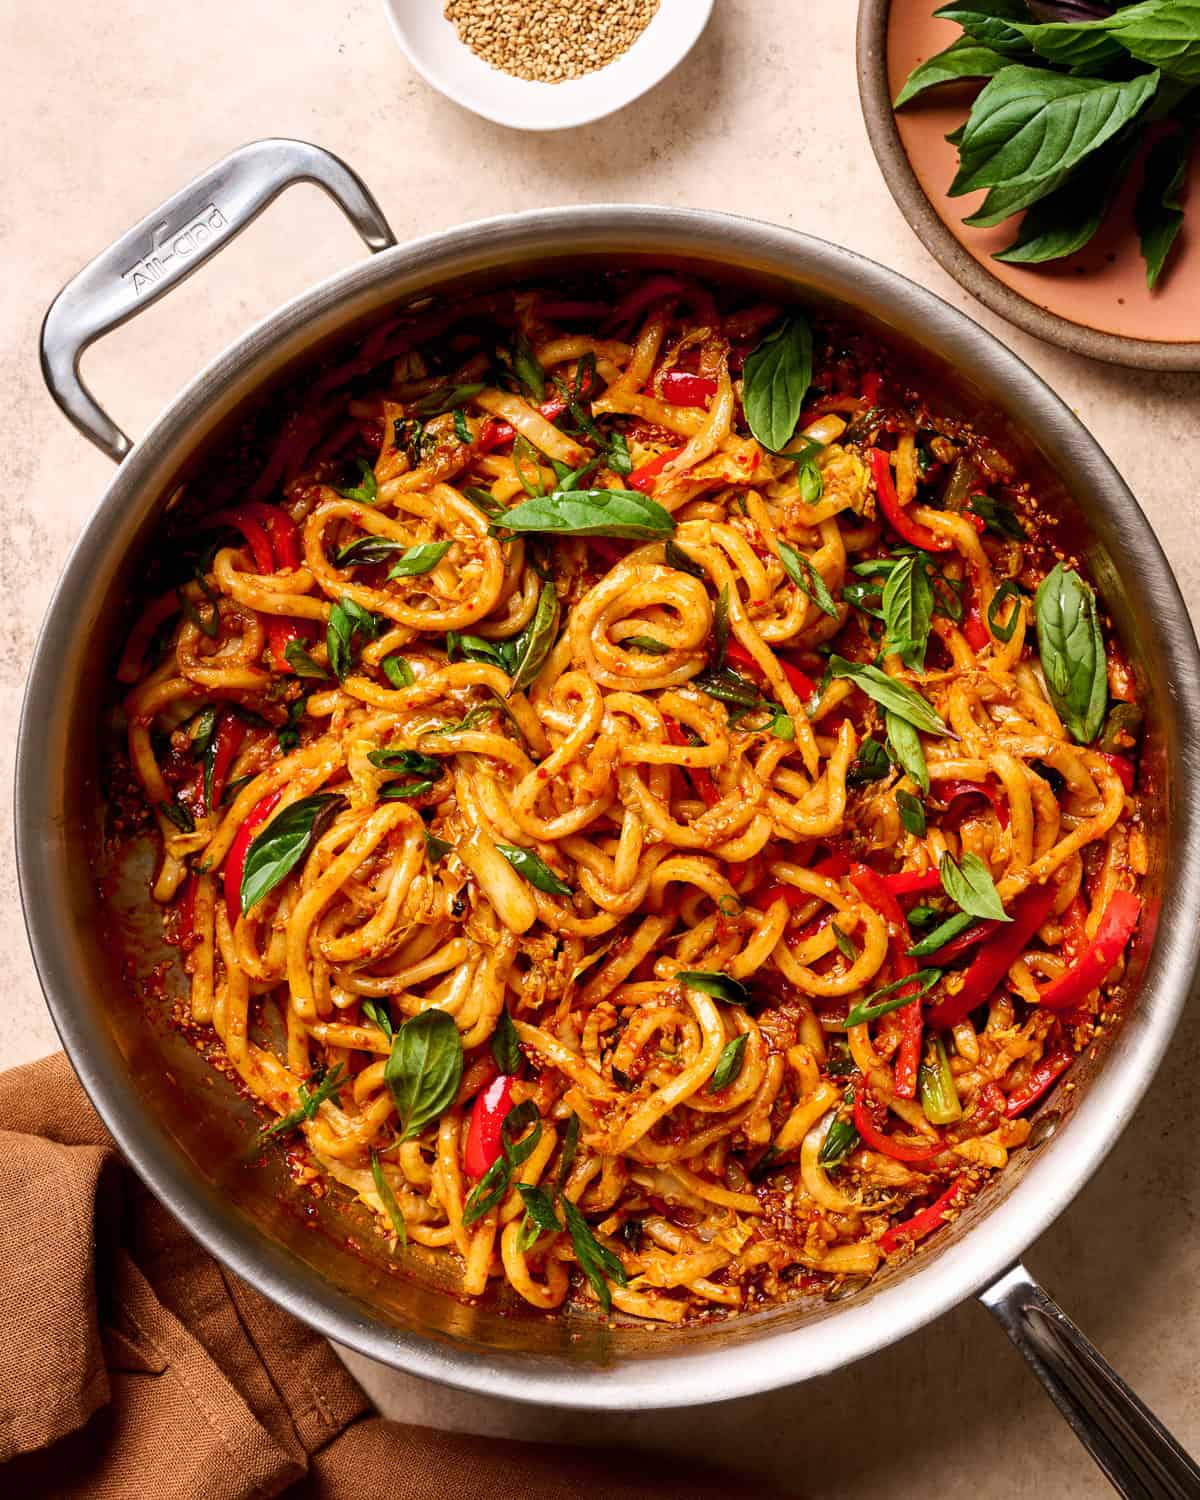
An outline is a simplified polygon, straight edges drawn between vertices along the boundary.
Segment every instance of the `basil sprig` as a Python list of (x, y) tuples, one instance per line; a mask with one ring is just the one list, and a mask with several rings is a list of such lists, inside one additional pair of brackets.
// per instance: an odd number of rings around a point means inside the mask
[(343, 1064), (338, 1063), (327, 1073), (319, 1069), (305, 1082), (301, 1082), (298, 1087), (300, 1106), (260, 1132), (256, 1139), (258, 1144), (285, 1133), (314, 1118), (321, 1104), (330, 1098), (340, 1105), (339, 1089), (346, 1083)]
[(569, 897), (573, 894), (571, 888), (557, 876), (535, 851), (518, 846), (497, 843), (497, 848), (513, 869), (537, 889), (547, 894)]
[(926, 759), (917, 729), (902, 717), (890, 709), (885, 712), (885, 722), (888, 747), (897, 764), (920, 788), (922, 792), (928, 793), (930, 784)]
[(785, 570), (791, 580), (802, 593), (825, 614), (835, 620), (839, 619), (839, 612), (823, 577), (807, 557), (781, 540), (778, 544), (778, 554)]
[(373, 1181), (384, 1210), (401, 1245), (407, 1245), (407, 1226), (394, 1193), (384, 1173), (380, 1159), (376, 1152), (372, 1150), (370, 1156)]
[(345, 803), (345, 798), (338, 794), (319, 793), (293, 803), (273, 818), (251, 844), (246, 855), (240, 889), (240, 907), (243, 916), (287, 877), (306, 856), (314, 844)]
[(384, 1071), (384, 1081), (396, 1107), (401, 1126), (401, 1142), (414, 1138), (431, 1122), (440, 1118), (455, 1100), (462, 1075), (464, 1062), (461, 1038), (453, 1018), (444, 1011), (431, 1008), (406, 1021), (395, 1033)]
[(566, 1224), (578, 1262), (594, 1291), (605, 1313), (611, 1312), (612, 1300), (609, 1279), (624, 1287), (628, 1279), (623, 1265), (615, 1253), (597, 1239), (580, 1210), (564, 1195), (561, 1204)]
[(1040, 659), (1052, 703), (1069, 732), (1080, 743), (1089, 744), (1100, 731), (1107, 702), (1107, 658), (1094, 593), (1076, 571), (1065, 569), (1060, 562), (1039, 585), (1035, 598), (1035, 616)]
[(356, 460), (360, 473), (360, 483), (356, 486), (336, 487), (336, 493), (343, 498), (372, 506), (376, 504), (378, 496), (378, 486), (373, 467), (365, 458)]
[(924, 997), (942, 977), (942, 969), (926, 968), (892, 982), (876, 990), (857, 1003), (848, 1013), (845, 1023), (847, 1028), (877, 1019), (883, 1015)]
[(544, 582), (534, 614), (528, 625), (511, 643), (511, 666), (505, 666), (512, 678), (506, 697), (524, 690), (536, 680), (554, 643), (558, 618), (558, 596), (552, 582)]
[(812, 379), (812, 337), (810, 327), (802, 316), (793, 315), (786, 318), (764, 337), (746, 359), (743, 370), (743, 406), (750, 431), (758, 441), (770, 450), (783, 450), (795, 432), (804, 398)]
[(452, 539), (438, 542), (417, 544), (407, 549), (387, 574), (387, 580), (393, 580), (402, 577), (423, 575), (433, 570), (453, 544)]
[(709, 1084), (709, 1092), (718, 1092), (733, 1083), (740, 1074), (749, 1037), (749, 1033), (741, 1033), (726, 1044), (719, 1057)]
[(934, 591), (924, 561), (913, 552), (901, 557), (889, 571), (882, 592), (882, 606), (886, 635), (885, 652), (899, 654), (905, 666), (914, 671), (923, 672), (928, 639), (934, 610)]
[(501, 1010), (491, 1041), (491, 1050), (501, 1073), (510, 1077), (514, 1076), (519, 1072), (522, 1062), (522, 1057), (519, 1038), (515, 1025), (506, 1007)]
[(745, 1007), (749, 1005), (751, 997), (748, 988), (738, 980), (720, 972), (679, 970), (674, 977), (686, 987), (700, 991), (729, 1004)]
[(530, 1155), (539, 1143), (542, 1129), (539, 1112), (533, 1100), (527, 1100), (510, 1108), (501, 1126), (500, 1154), (479, 1180), (466, 1199), (463, 1215), (464, 1225), (470, 1226), (501, 1202), (509, 1190), (514, 1172)]
[(357, 657), (357, 651), (363, 640), (374, 640), (379, 631), (376, 617), (348, 596), (343, 596), (332, 608), (327, 626), (326, 641), (330, 667), (339, 681), (343, 681), (350, 671)]
[(869, 737), (862, 741), (855, 759), (847, 771), (846, 780), (847, 786), (852, 789), (866, 785), (886, 778), (891, 770), (891, 761), (883, 745), (873, 738)]
[(874, 666), (848, 661), (835, 654), (829, 657), (829, 670), (831, 678), (849, 678), (871, 699), (917, 729), (927, 733), (945, 736), (950, 732), (942, 719), (922, 696), (906, 684), (896, 681)]
[(939, 868), (942, 886), (947, 895), (962, 911), (979, 918), (1002, 922), (1010, 921), (987, 867), (978, 855), (969, 851), (958, 860), (948, 853), (943, 855)]
[(896, 794), (897, 805), (901, 823), (906, 831), (918, 838), (925, 836), (927, 827), (925, 809), (919, 798), (904, 790), (899, 790)]
[(534, 495), (498, 518), (496, 526), (504, 531), (647, 540), (657, 540), (674, 534), (675, 523), (671, 515), (660, 504), (634, 490), (584, 489), (557, 492), (547, 495)]

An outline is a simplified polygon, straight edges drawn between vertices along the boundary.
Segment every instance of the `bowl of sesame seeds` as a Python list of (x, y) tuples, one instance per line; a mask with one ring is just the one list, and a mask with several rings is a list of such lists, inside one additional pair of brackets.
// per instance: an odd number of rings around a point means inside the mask
[(383, 0), (397, 41), (414, 67), (434, 87), (465, 108), (502, 125), (524, 130), (556, 130), (586, 124), (620, 109), (650, 89), (679, 64), (701, 35), (712, 11), (713, 0)]

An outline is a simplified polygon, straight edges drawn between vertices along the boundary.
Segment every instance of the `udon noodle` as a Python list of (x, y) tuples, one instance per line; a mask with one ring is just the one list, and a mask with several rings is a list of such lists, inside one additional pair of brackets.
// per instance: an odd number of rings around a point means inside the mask
[(121, 838), (156, 820), (163, 848), (153, 887), (191, 988), (186, 1021), (274, 1123), (260, 1140), (318, 1192), (332, 1179), (364, 1202), (398, 1258), (409, 1241), (453, 1257), (467, 1297), (504, 1283), (539, 1310), (575, 1299), (666, 1323), (856, 1283), (961, 1213), (1030, 1135), (1029, 1115), (1111, 1016), (1147, 854), (1133, 794), (1137, 732), (1131, 673), (1030, 486), (979, 434), (942, 415), (890, 352), (835, 324), (817, 326), (806, 372), (807, 324), (795, 314), (669, 273), (525, 288), (406, 311), (294, 386), (223, 448), (175, 499), (155, 560), (160, 590), (141, 611), (120, 664), (132, 775), (115, 793)]

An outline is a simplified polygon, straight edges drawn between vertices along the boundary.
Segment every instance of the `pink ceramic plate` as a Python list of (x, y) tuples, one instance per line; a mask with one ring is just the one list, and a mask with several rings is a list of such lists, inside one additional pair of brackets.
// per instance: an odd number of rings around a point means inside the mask
[[(894, 114), (890, 104), (913, 67), (943, 49), (962, 34), (958, 26), (931, 16), (940, 0), (863, 0), (859, 13), (858, 60), (860, 95), (871, 143), (890, 190), (916, 233), (939, 262), (983, 303), (1026, 331), (1082, 354), (1124, 365), (1163, 370), (1200, 371), (1200, 234), (1185, 224), (1157, 292), (1148, 291), (1131, 215), (1136, 179), (1121, 193), (1100, 231), (1080, 253), (1041, 268), (1010, 265), (990, 257), (1014, 238), (1018, 217), (989, 229), (970, 229), (961, 222), (982, 202), (983, 192), (952, 199), (946, 194), (957, 167), (956, 151), (943, 138), (963, 121), (976, 85), (950, 86), (934, 91)], [(1194, 159), (1191, 178), (1194, 186), (1200, 166)]]

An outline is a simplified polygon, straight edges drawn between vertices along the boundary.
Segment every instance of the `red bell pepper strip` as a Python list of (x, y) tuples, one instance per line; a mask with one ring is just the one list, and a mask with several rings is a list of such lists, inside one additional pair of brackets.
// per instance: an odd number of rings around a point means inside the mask
[(930, 957), (930, 961), (942, 966), (952, 961), (1001, 929), (1005, 924), (984, 918), (976, 922), (938, 949)]
[(298, 528), (290, 516), (278, 506), (269, 505), (260, 501), (249, 501), (242, 508), (246, 515), (259, 523), (266, 531), (270, 540), (276, 569), (298, 569), (301, 564), (301, 559)]
[(223, 873), (223, 885), (227, 914), (231, 928), (235, 926), (240, 910), (240, 893), (247, 853), (257, 831), (270, 815), (282, 795), (280, 790), (266, 795), (253, 807), (237, 831), (225, 861)]
[[(781, 656), (777, 656), (777, 660), (792, 687), (800, 698), (806, 701), (816, 692), (816, 684), (799, 668), (793, 665)], [(726, 648), (726, 655), (728, 660), (738, 665), (761, 671), (754, 657), (740, 642), (731, 641)]]
[(1070, 1066), (1074, 1059), (1074, 1054), (1065, 1041), (1061, 1040), (1034, 1065), (1024, 1083), (1008, 1095), (1005, 1105), (1005, 1117), (1016, 1118), (1035, 1103)]
[(564, 299), (562, 300), (547, 300), (538, 303), (537, 310), (540, 317), (553, 321), (558, 321), (575, 319), (588, 320), (602, 318), (610, 312), (607, 302)]
[(632, 471), (627, 478), (628, 487), (648, 494), (653, 487), (653, 482), (672, 460), (684, 452), (685, 448), (681, 447), (660, 454)]
[(251, 552), (258, 573), (272, 573), (276, 571), (275, 555), (266, 531), (260, 521), (250, 513), (249, 505), (243, 507), (223, 509), (212, 512), (207, 518), (208, 524), (227, 525), (241, 532)]
[(955, 1025), (974, 1009), (988, 1000), (1034, 933), (1048, 918), (1057, 895), (1057, 887), (1048, 884), (1033, 887), (1016, 898), (1010, 909), (1011, 921), (1000, 926), (996, 934), (983, 945), (964, 975), (962, 987), (957, 993), (948, 995), (927, 1013), (926, 1022), (933, 1029), (946, 1029)]
[(1133, 762), (1127, 757), (1121, 754), (1101, 751), (1100, 756), (1118, 776), (1126, 792), (1132, 792), (1134, 788), (1136, 769)]
[(508, 1075), (500, 1074), (476, 1096), (472, 1111), (463, 1159), (464, 1169), (468, 1176), (475, 1179), (482, 1178), (499, 1157), (502, 1149), (501, 1134), (503, 1123), (512, 1106), (512, 1086), (514, 1079)]
[(668, 403), (690, 407), (705, 408), (717, 392), (718, 384), (715, 379), (680, 370), (669, 370), (658, 376), (656, 384), (659, 396)]
[(1127, 891), (1117, 891), (1112, 897), (1100, 921), (1092, 945), (1077, 962), (1040, 992), (1039, 1002), (1043, 1007), (1053, 1010), (1069, 1010), (1082, 1003), (1088, 994), (1099, 986), (1114, 966), (1132, 935), (1141, 911), (1141, 900)]
[(612, 330), (631, 322), (654, 303), (669, 297), (680, 297), (691, 306), (698, 322), (718, 329), (720, 322), (715, 305), (710, 295), (701, 288), (687, 283), (671, 273), (659, 273), (633, 289), (616, 305), (605, 327)]
[(892, 1226), (877, 1242), (880, 1249), (885, 1255), (892, 1255), (905, 1243), (916, 1243), (944, 1224), (951, 1213), (961, 1207), (971, 1179), (965, 1174), (956, 1179), (947, 1190), (930, 1205), (902, 1223)]
[(891, 528), (906, 542), (921, 549), (931, 551), (949, 551), (954, 544), (947, 538), (940, 537), (914, 520), (900, 503), (893, 480), (889, 455), (881, 449), (871, 449), (869, 456), (881, 509)]
[(953, 781), (939, 782), (938, 797), (949, 806), (958, 797), (976, 795), (984, 797), (991, 803), (1001, 827), (1007, 829), (1010, 819), (1010, 810), (993, 785), (989, 782)]
[(862, 381), (861, 400), (867, 408), (877, 404), (883, 376), (877, 371), (869, 371), (863, 377)]
[[(707, 768), (687, 766), (682, 768), (685, 774), (691, 781), (697, 793), (708, 807), (714, 807), (722, 798)], [(669, 716), (664, 715), (664, 723), (667, 730), (668, 741), (675, 746), (690, 747), (691, 743), (677, 722)]]
[(853, 1108), (853, 1120), (863, 1143), (871, 1148), (900, 1161), (912, 1163), (926, 1162), (938, 1155), (945, 1149), (940, 1140), (927, 1147), (914, 1147), (896, 1141), (877, 1127), (866, 1100), (866, 1089), (858, 1089), (856, 1093)]
[[(210, 813), (219, 805), (231, 765), (245, 737), (246, 731), (244, 723), (232, 713), (226, 710), (221, 713), (215, 731), (211, 783), (211, 804), (204, 809)], [(203, 801), (203, 778), (201, 784)]]
[(1074, 957), (1086, 947), (1088, 942), (1086, 928), (1087, 906), (1078, 891), (1060, 918), (1063, 928), (1063, 947)]
[(879, 877), (887, 890), (894, 896), (900, 896), (936, 893), (942, 889), (941, 877), (937, 868), (925, 872), (905, 871)]
[(991, 637), (981, 617), (977, 596), (973, 596), (967, 607), (962, 626), (962, 633), (971, 649), (976, 652), (982, 651), (990, 642)]

